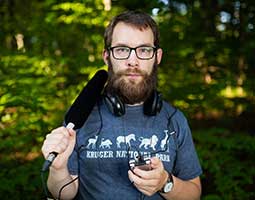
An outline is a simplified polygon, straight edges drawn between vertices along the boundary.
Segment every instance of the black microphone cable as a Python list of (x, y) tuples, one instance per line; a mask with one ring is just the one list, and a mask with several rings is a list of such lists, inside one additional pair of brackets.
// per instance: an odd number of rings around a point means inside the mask
[(46, 185), (46, 181), (43, 179), (45, 179), (44, 174), (45, 172), (41, 170), (41, 174), (40, 172), (41, 176), (41, 180), (43, 188), (44, 195), (47, 200), (49, 199), (49, 195), (48, 190)]
[(44, 195), (47, 200), (52, 200), (52, 199), (56, 200), (60, 200), (61, 198), (61, 194), (63, 189), (75, 181), (80, 177), (78, 176), (74, 179), (63, 185), (60, 189), (58, 193), (58, 198), (56, 199), (52, 197), (50, 197), (46, 184), (46, 181), (44, 175), (45, 172), (43, 171), (41, 171), (41, 180), (43, 188)]
[(65, 187), (69, 185), (75, 181), (80, 177), (78, 175), (76, 178), (70, 181), (62, 186), (59, 191), (58, 198), (56, 199), (60, 200), (61, 199), (61, 195), (62, 191)]

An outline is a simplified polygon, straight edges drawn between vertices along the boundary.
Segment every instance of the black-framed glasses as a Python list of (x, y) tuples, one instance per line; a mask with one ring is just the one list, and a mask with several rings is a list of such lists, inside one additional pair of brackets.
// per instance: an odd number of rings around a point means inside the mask
[(142, 60), (147, 60), (152, 59), (157, 49), (156, 47), (148, 46), (140, 46), (133, 48), (125, 46), (114, 46), (116, 47), (111, 47), (107, 48), (112, 52), (113, 57), (118, 60), (124, 60), (129, 58), (132, 51), (133, 50), (135, 51), (137, 58), (141, 59)]

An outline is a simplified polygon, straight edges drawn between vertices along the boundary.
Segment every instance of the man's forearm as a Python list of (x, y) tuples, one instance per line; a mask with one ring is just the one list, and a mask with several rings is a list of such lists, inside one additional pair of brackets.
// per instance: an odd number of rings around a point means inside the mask
[[(51, 167), (49, 174), (48, 180), (47, 182), (48, 188), (52, 195), (56, 198), (60, 197), (59, 196), (59, 193), (62, 187), (66, 184), (73, 180), (76, 177), (71, 176), (69, 173), (67, 167), (66, 169), (56, 170), (52, 168)], [(75, 196), (77, 192), (78, 185), (77, 180), (66, 186), (64, 187), (61, 192), (61, 199), (73, 199)]]
[(170, 200), (198, 200), (200, 199), (201, 191), (201, 186), (199, 177), (189, 181), (184, 181), (176, 177), (173, 177), (174, 185), (173, 189), (171, 192), (163, 194), (162, 195), (165, 199)]

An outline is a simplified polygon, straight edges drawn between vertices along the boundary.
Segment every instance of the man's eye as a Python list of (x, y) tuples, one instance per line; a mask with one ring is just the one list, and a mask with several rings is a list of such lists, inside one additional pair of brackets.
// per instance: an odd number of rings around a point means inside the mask
[(146, 47), (144, 47), (139, 50), (144, 53), (148, 53), (152, 51), (152, 48)]
[(129, 49), (124, 47), (118, 47), (120, 48), (116, 48), (115, 51), (120, 53), (123, 52), (129, 52)]

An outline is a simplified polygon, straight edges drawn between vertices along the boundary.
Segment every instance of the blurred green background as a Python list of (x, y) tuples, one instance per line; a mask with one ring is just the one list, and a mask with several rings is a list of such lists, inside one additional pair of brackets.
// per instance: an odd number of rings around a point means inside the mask
[(68, 1), (48, 0), (0, 0), (0, 183), (0, 199), (42, 199), (43, 195), (40, 174), (43, 159), (40, 151), (45, 135), (62, 123), (64, 114), (82, 88), (98, 69), (106, 67), (101, 58), (103, 47), (103, 35), (105, 27), (113, 16), (125, 10), (132, 9), (140, 9), (146, 11), (158, 22), (161, 33), (161, 46), (164, 51), (163, 61), (160, 65), (159, 76), (159, 89), (163, 94), (165, 99), (182, 110), (188, 118), (191, 126), (198, 153), (204, 172), (202, 176), (203, 191), (202, 200), (255, 199), (255, 187), (254, 183), (255, 175), (254, 159), (255, 149), (255, 75), (255, 0), (211, 0), (207, 1), (197, 0), (189, 1), (173, 0), (79, 0)]

